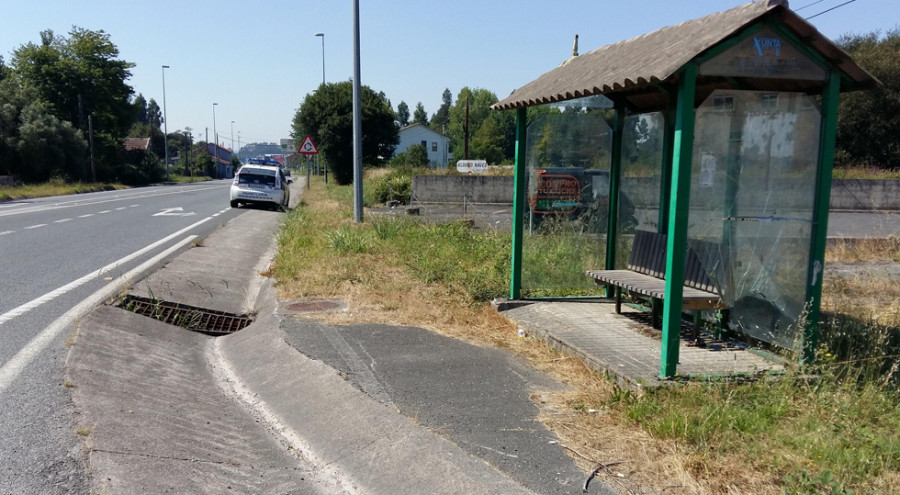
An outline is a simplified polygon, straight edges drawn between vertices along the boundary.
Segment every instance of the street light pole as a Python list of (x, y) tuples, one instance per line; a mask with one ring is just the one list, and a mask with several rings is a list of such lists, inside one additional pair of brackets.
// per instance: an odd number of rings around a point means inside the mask
[(323, 33), (316, 33), (315, 36), (317, 37), (321, 37), (322, 41), (322, 75), (323, 73), (322, 83), (324, 86), (325, 82), (325, 61), (324, 42), (325, 34)]
[[(323, 74), (322, 82), (323, 87), (325, 83), (325, 60), (324, 43), (325, 33), (316, 33), (314, 36), (321, 37), (322, 43), (322, 76)], [(319, 155), (317, 152), (316, 157), (316, 165), (317, 175), (319, 172)], [(328, 182), (327, 177), (327, 168), (325, 171), (325, 184), (329, 183)]]
[(233, 119), (231, 122), (231, 140), (232, 154), (234, 154), (234, 129), (233, 125), (235, 122)]
[(165, 69), (170, 68), (168, 65), (162, 65), (162, 74), (164, 113), (163, 119), (164, 127), (164, 157), (166, 172), (166, 181), (168, 182), (170, 178), (169, 173), (169, 166), (168, 143), (167, 126), (166, 103), (165, 80)]
[(218, 178), (218, 138), (216, 128), (216, 118), (215, 107), (219, 104), (215, 102), (213, 104), (214, 126), (214, 138), (215, 142), (214, 149), (215, 160), (214, 167), (216, 178)]

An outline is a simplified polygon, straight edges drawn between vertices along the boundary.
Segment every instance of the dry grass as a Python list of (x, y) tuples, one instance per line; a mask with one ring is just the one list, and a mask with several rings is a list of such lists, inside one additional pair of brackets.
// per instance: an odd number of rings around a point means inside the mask
[(900, 262), (900, 236), (892, 235), (886, 238), (846, 239), (838, 240), (826, 249), (826, 263), (840, 262), (847, 263), (879, 261)]
[[(350, 311), (319, 314), (314, 317), (331, 324), (378, 323), (421, 327), (477, 345), (506, 349), (523, 357), (532, 365), (568, 387), (568, 391), (535, 393), (532, 398), (540, 409), (540, 419), (559, 436), (561, 443), (585, 472), (591, 471), (599, 463), (625, 461), (597, 474), (598, 479), (620, 487), (623, 493), (649, 493), (665, 491), (683, 493), (715, 493), (704, 489), (691, 472), (691, 463), (669, 442), (655, 439), (632, 424), (621, 420), (604, 409), (592, 413), (584, 404), (609, 403), (617, 390), (611, 381), (585, 366), (580, 360), (563, 355), (537, 339), (518, 339), (516, 326), (490, 306), (473, 306), (464, 294), (438, 284), (426, 284), (417, 280), (389, 253), (369, 253), (341, 256), (328, 252), (321, 252), (309, 266), (297, 268), (296, 275), (287, 279), (279, 277), (279, 297), (286, 300), (339, 298), (347, 301)], [(331, 230), (353, 222), (341, 212), (346, 207), (328, 196), (321, 184), (314, 182), (311, 190), (304, 192), (304, 203), (315, 205), (316, 221), (324, 221)]]
[[(343, 256), (322, 246), (315, 236), (307, 232), (293, 234), (303, 236), (303, 262), (297, 262), (298, 256), (289, 256), (298, 265), (277, 269), (281, 299), (344, 299), (350, 311), (315, 315), (331, 324), (378, 323), (421, 327), (478, 345), (506, 349), (526, 359), (532, 366), (568, 386), (566, 391), (534, 393), (532, 399), (540, 409), (539, 419), (557, 435), (562, 445), (586, 474), (601, 464), (615, 464), (598, 472), (596, 479), (606, 482), (620, 493), (680, 493), (697, 494), (782, 493), (784, 469), (773, 468), (769, 459), (748, 460), (747, 452), (739, 447), (707, 450), (653, 435), (630, 419), (615, 404), (620, 400), (627, 401), (629, 392), (617, 388), (612, 381), (585, 366), (580, 360), (562, 355), (538, 339), (518, 339), (516, 326), (488, 305), (473, 305), (463, 292), (447, 285), (422, 283), (400, 262), (398, 254), (379, 249)], [(874, 284), (869, 280), (826, 279), (825, 310), (848, 304), (839, 298), (851, 294), (855, 302), (871, 299), (873, 307), (887, 308), (888, 317), (897, 318), (900, 284)], [(313, 181), (311, 190), (304, 192), (304, 203), (311, 205), (307, 231), (322, 232), (341, 228), (362, 230), (367, 227), (354, 226), (344, 204), (328, 195), (320, 181)], [(897, 473), (888, 470), (868, 484), (868, 489), (897, 486)], [(786, 466), (805, 466), (807, 462), (786, 451), (781, 462)], [(883, 246), (869, 246), (854, 257), (870, 260), (872, 253), (884, 253)], [(831, 251), (828, 255), (841, 259), (851, 254)], [(287, 265), (289, 260), (280, 258), (285, 251), (284, 246), (275, 262)]]

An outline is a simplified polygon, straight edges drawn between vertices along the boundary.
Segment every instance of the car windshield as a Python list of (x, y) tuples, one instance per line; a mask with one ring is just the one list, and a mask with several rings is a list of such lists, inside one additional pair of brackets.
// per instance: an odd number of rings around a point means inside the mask
[(276, 179), (274, 175), (268, 175), (249, 173), (239, 173), (239, 184), (254, 185), (262, 185), (274, 187)]

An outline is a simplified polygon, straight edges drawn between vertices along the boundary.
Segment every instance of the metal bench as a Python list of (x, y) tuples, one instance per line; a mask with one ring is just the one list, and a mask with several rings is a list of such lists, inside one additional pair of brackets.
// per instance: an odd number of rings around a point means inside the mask
[[(621, 314), (622, 290), (628, 291), (631, 295), (650, 300), (654, 328), (660, 328), (660, 313), (665, 297), (665, 282), (667, 245), (665, 234), (646, 231), (636, 231), (628, 264), (626, 270), (590, 270), (585, 273), (594, 279), (598, 285), (609, 285), (615, 287), (616, 312)], [(699, 312), (705, 310), (727, 310), (728, 306), (721, 298), (721, 290), (718, 284), (710, 278), (709, 273), (722, 274), (724, 265), (718, 244), (692, 240), (686, 251), (684, 285), (682, 300), (682, 311), (696, 311), (695, 326), (699, 323)]]

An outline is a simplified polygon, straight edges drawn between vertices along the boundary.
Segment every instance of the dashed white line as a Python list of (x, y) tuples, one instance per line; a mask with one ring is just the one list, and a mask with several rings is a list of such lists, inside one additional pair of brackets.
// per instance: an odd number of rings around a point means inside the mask
[(52, 223), (63, 223), (74, 220), (71, 218), (66, 218), (62, 219), (56, 220)]
[(1, 233), (0, 231), (0, 235), (4, 235), (14, 233), (14, 231), (2, 231)]
[(14, 318), (30, 311), (45, 303), (50, 301), (77, 288), (115, 268), (136, 258), (205, 222), (212, 218), (208, 217), (204, 219), (176, 232), (118, 260), (84, 276), (7, 312), (0, 315), (0, 326)]
[(24, 229), (28, 230), (40, 228), (48, 225), (46, 224), (35, 224), (37, 225), (27, 226), (29, 227), (24, 227)]
[(99, 211), (98, 214), (103, 214), (111, 212), (113, 210), (102, 210), (104, 211)]
[(78, 216), (78, 218), (86, 218), (94, 216), (94, 214), (86, 214)]
[(114, 209), (116, 210), (114, 211), (119, 211), (127, 209), (127, 207), (119, 207)]

